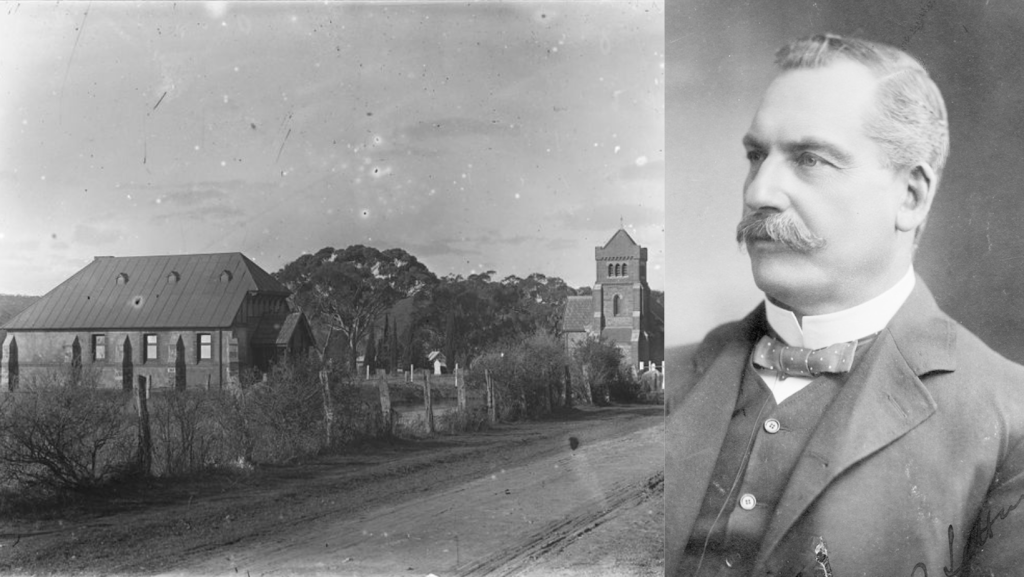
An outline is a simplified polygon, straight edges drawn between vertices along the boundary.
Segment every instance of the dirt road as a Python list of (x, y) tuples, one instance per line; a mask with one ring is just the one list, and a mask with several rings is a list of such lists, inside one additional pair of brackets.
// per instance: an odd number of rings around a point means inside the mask
[[(241, 575), (325, 575), (340, 576), (389, 575), (450, 576), (499, 575), (560, 576), (661, 574), (663, 426), (660, 407), (614, 407), (582, 410), (569, 418), (497, 427), (485, 432), (368, 448), (360, 452), (267, 471), (237, 480), (236, 476), (187, 486), (158, 482), (139, 494), (84, 507), (57, 519), (31, 522), (0, 521), (0, 572), (20, 574)], [(577, 438), (577, 448), (570, 448), (569, 437)]]

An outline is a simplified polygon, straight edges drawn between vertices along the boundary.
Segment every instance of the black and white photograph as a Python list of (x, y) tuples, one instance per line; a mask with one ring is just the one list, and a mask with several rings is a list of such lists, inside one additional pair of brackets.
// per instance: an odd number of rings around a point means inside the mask
[(1024, 10), (1016, 1), (850, 1), (716, 2), (695, 0), (668, 6), (666, 17), (666, 227), (667, 235), (665, 551), (667, 575), (884, 576), (1019, 575), (1024, 564), (1024, 335), (1021, 184), (1024, 180), (1024, 75)]
[(3, 575), (612, 576), (658, 576), (664, 573), (665, 220), (665, 2), (655, 1), (379, 2), (4, 2), (0, 8), (0, 569)]

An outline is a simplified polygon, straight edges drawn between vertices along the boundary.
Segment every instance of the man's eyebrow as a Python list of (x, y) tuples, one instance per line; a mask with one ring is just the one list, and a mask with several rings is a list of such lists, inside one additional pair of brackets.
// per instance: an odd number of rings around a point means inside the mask
[(767, 145), (754, 136), (747, 133), (742, 139), (742, 143), (745, 148), (759, 149), (763, 149), (767, 148)]

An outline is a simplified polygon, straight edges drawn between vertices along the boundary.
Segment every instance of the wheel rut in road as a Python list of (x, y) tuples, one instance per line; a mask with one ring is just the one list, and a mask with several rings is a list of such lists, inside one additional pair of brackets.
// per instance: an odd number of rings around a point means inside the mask
[(366, 510), (346, 519), (322, 519), (260, 543), (220, 548), (213, 558), (172, 572), (176, 575), (331, 575), (335, 576), (412, 575), (513, 575), (540, 559), (557, 555), (560, 551), (621, 512), (631, 510), (659, 491), (663, 475), (664, 428), (659, 424), (622, 435), (584, 444), (573, 452), (567, 444), (564, 451), (459, 483), (437, 492)]
[(458, 575), (464, 577), (494, 576), (501, 577), (516, 574), (546, 555), (556, 555), (568, 546), (618, 513), (624, 508), (640, 505), (653, 495), (657, 494), (663, 483), (663, 471), (654, 474), (645, 481), (638, 483), (629, 483), (613, 488), (602, 506), (583, 508), (568, 519), (552, 522), (526, 538), (485, 558), (459, 568)]

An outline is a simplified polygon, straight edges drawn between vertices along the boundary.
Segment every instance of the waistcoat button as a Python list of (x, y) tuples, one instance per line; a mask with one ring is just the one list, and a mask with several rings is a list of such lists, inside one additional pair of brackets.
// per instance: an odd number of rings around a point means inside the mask
[(781, 427), (780, 423), (777, 419), (773, 418), (768, 418), (764, 423), (764, 428), (768, 433), (773, 434), (777, 433)]
[(741, 508), (748, 511), (753, 509), (756, 505), (757, 501), (754, 495), (747, 493), (741, 496), (739, 500), (739, 504)]

